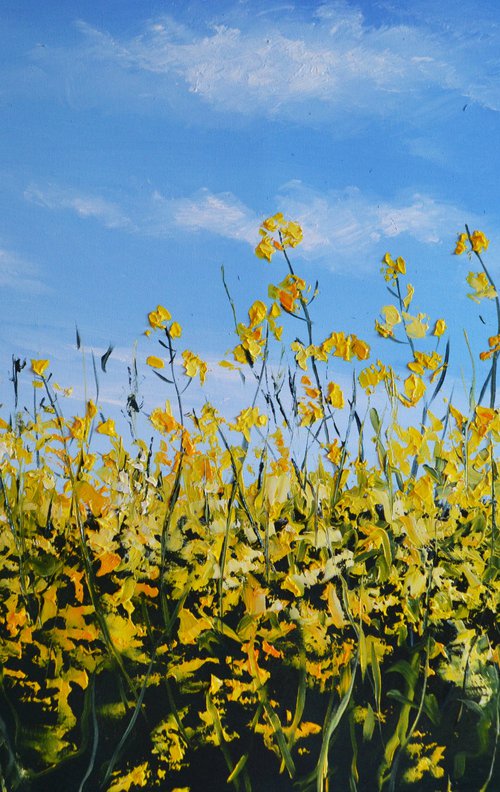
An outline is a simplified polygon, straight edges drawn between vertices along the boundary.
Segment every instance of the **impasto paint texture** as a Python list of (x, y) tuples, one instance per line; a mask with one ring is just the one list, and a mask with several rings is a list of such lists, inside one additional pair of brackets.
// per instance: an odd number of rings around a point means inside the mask
[(0, 6), (1, 64), (0, 315), (0, 792), (222, 792), (397, 792), (493, 792), (500, 787), (499, 499), (500, 217), (500, 7), (495, 0), (361, 0), (270, 2), (266, 0), (99, 0), (4, 0)]

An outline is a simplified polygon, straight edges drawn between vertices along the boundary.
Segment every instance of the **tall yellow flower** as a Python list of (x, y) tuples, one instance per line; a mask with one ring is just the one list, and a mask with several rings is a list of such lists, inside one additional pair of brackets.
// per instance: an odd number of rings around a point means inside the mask
[(447, 328), (446, 323), (444, 319), (440, 319), (436, 320), (435, 325), (433, 331), (433, 335), (437, 337), (439, 337), (443, 335)]
[(270, 262), (272, 257), (276, 250), (282, 250), (287, 247), (296, 247), (303, 240), (303, 232), (301, 226), (296, 222), (286, 220), (281, 212), (274, 215), (264, 220), (259, 231), (262, 238), (255, 250), (257, 256)]
[(170, 320), (171, 316), (170, 312), (167, 309), (160, 305), (158, 305), (155, 311), (151, 311), (148, 315), (148, 319), (150, 326), (154, 329), (164, 329), (166, 322)]
[(114, 421), (113, 419), (108, 419), (98, 425), (96, 431), (100, 434), (112, 437), (117, 437), (117, 434)]
[(490, 282), (485, 272), (469, 272), (466, 278), (467, 282), (474, 290), (473, 292), (466, 294), (469, 298), (478, 303), (484, 298), (493, 299), (498, 295), (494, 287)]
[(195, 377), (198, 373), (202, 385), (204, 383), (207, 370), (207, 364), (195, 354), (188, 350), (185, 350), (182, 354), (185, 374), (191, 378)]
[(165, 409), (161, 409), (160, 407), (153, 409), (148, 418), (157, 431), (164, 433), (168, 433), (177, 429), (179, 425), (172, 413), (170, 404), (167, 400), (165, 404)]
[(462, 233), (458, 236), (454, 252), (455, 255), (460, 255), (467, 250), (467, 245), (468, 237), (466, 233)]
[(470, 235), (470, 240), (467, 233), (463, 233), (459, 234), (457, 240), (454, 252), (455, 255), (460, 255), (468, 250), (467, 243), (470, 242), (471, 250), (479, 254), (484, 250), (487, 250), (489, 246), (489, 240), (482, 231), (476, 230)]
[(384, 266), (381, 271), (384, 275), (385, 280), (395, 283), (400, 274), (406, 274), (406, 262), (402, 257), (398, 257), (395, 261), (387, 251), (382, 260)]
[(333, 382), (329, 382), (327, 388), (327, 394), (326, 399), (334, 408), (341, 409), (344, 407), (344, 396), (342, 391), (339, 385)]
[(421, 377), (414, 373), (407, 378), (404, 383), (404, 388), (405, 394), (399, 396), (401, 402), (408, 407), (416, 405), (424, 395), (426, 390), (425, 384)]
[(471, 242), (473, 251), (479, 253), (487, 249), (489, 245), (489, 241), (483, 232), (475, 229), (471, 236)]
[(31, 359), (31, 366), (33, 373), (39, 376), (43, 376), (45, 372), (49, 365), (49, 359)]

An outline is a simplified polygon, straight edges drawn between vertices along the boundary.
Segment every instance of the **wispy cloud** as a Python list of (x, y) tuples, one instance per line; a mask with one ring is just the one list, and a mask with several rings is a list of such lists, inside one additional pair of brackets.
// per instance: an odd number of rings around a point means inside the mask
[(354, 261), (359, 265), (369, 264), (373, 254), (396, 237), (407, 236), (423, 244), (449, 243), (449, 234), (463, 227), (465, 222), (475, 223), (478, 219), (466, 210), (429, 195), (414, 193), (396, 196), (390, 202), (375, 195), (367, 195), (355, 187), (323, 193), (310, 188), (298, 181), (292, 181), (282, 189), (277, 202), (281, 210), (301, 223), (304, 229), (303, 253), (308, 257), (329, 259), (333, 269), (342, 269)]
[(118, 205), (101, 197), (81, 193), (74, 189), (49, 186), (43, 189), (31, 184), (25, 191), (24, 195), (27, 200), (49, 209), (66, 210), (72, 211), (84, 219), (96, 219), (107, 228), (133, 230), (133, 223)]
[[(293, 179), (282, 187), (271, 203), (303, 226), (304, 236), (301, 252), (306, 258), (327, 262), (329, 267), (338, 271), (350, 268), (355, 260), (357, 269), (373, 264), (373, 255), (378, 255), (382, 247), (398, 237), (406, 237), (424, 244), (450, 244), (450, 233), (463, 227), (465, 222), (478, 224), (485, 223), (468, 210), (428, 194), (408, 191), (389, 200), (376, 194), (367, 194), (355, 186), (323, 192)], [(258, 238), (258, 228), (264, 218), (231, 192), (215, 193), (204, 187), (189, 197), (167, 198), (157, 190), (145, 198), (136, 198), (126, 213), (117, 202), (109, 202), (97, 196), (81, 196), (74, 190), (53, 187), (47, 190), (31, 186), (25, 193), (27, 199), (53, 210), (71, 209), (83, 219), (93, 218), (109, 228), (150, 237), (168, 237), (183, 231), (194, 233), (207, 233), (255, 246)]]
[(500, 88), (496, 75), (500, 61), (493, 40), (483, 37), (480, 49), (465, 29), (455, 28), (451, 47), (449, 30), (418, 17), (416, 22), (374, 24), (368, 22), (360, 8), (352, 2), (323, 3), (307, 20), (299, 11), (276, 17), (270, 27), (267, 13), (242, 18), (240, 24), (219, 24), (215, 15), (204, 30), (190, 28), (167, 16), (151, 21), (133, 38), (120, 37), (80, 21), (79, 28), (85, 39), (86, 56), (92, 60), (113, 63), (132, 78), (138, 73), (149, 74), (155, 85), (155, 95), (170, 95), (173, 83), (182, 86), (219, 110), (249, 115), (262, 114), (273, 116), (292, 113), (296, 121), (308, 123), (309, 115), (298, 112), (298, 105), (314, 102), (330, 109), (330, 115), (343, 119), (347, 112), (386, 115), (394, 110), (418, 112), (422, 101), (453, 92), (496, 110), (500, 110)]
[(49, 290), (45, 283), (40, 279), (37, 267), (31, 262), (14, 252), (4, 248), (0, 248), (0, 287), (9, 289), (13, 289), (31, 294), (38, 294), (46, 292)]
[(74, 188), (55, 186), (42, 187), (32, 184), (24, 192), (25, 199), (47, 209), (54, 211), (70, 210), (84, 220), (93, 219), (108, 228), (153, 237), (171, 236), (179, 228), (195, 232), (205, 231), (232, 239), (253, 242), (260, 221), (256, 213), (245, 205), (230, 192), (216, 194), (203, 187), (191, 197), (167, 198), (157, 190), (146, 196), (128, 197), (129, 207), (125, 210), (118, 201), (109, 201), (95, 194), (81, 193)]
[(174, 224), (180, 227), (197, 231), (205, 230), (232, 239), (245, 241), (251, 244), (255, 243), (257, 229), (260, 221), (255, 212), (243, 204), (237, 197), (230, 193), (215, 194), (206, 189), (202, 189), (193, 198), (180, 200), (172, 202), (171, 208)]
[[(450, 246), (450, 233), (463, 228), (465, 221), (476, 225), (480, 219), (465, 208), (461, 208), (431, 195), (411, 192), (396, 196), (390, 201), (374, 194), (368, 195), (355, 186), (322, 192), (305, 185), (296, 179), (282, 186), (272, 203), (287, 216), (299, 222), (305, 231), (301, 252), (306, 258), (317, 260), (336, 270), (351, 270), (353, 262), (362, 269), (373, 265), (373, 256), (380, 255), (381, 248), (400, 237), (406, 237), (423, 244), (443, 244)], [(165, 203), (165, 213), (176, 226), (194, 231), (204, 231), (228, 238), (241, 240), (255, 247), (258, 227), (263, 218), (230, 193), (215, 194), (204, 188), (191, 198)]]

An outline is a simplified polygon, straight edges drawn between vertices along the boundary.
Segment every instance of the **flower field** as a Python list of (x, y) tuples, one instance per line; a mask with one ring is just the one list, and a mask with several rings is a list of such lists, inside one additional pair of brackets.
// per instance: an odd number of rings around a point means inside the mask
[[(417, 307), (405, 260), (385, 254), (381, 269), (391, 298), (375, 322), (379, 342), (376, 353), (353, 332), (335, 329), (325, 338), (315, 338), (312, 314), (318, 288), (295, 273), (293, 256), (303, 237), (300, 226), (278, 214), (263, 222), (255, 254), (287, 274), (240, 319), (225, 280), (236, 343), (220, 366), (238, 370), (253, 390), (247, 407), (235, 415), (221, 415), (207, 399), (197, 410), (188, 404), (189, 384), (206, 382), (207, 363), (182, 345), (182, 327), (161, 304), (148, 315), (149, 377), (157, 377), (162, 404), (148, 413), (154, 440), (124, 440), (96, 398), (78, 415), (68, 415), (64, 389), (55, 383), (49, 360), (12, 361), (16, 408), (0, 420), (0, 655), (0, 787), (3, 792), (173, 790), (365, 792), (405, 790), (478, 792), (499, 789), (500, 692), (498, 466), (500, 411), (496, 405), (497, 360), (500, 353), (500, 302), (485, 260), (489, 243), (482, 231), (460, 233), (454, 253), (470, 257), (469, 289), (495, 328), (480, 350), (470, 350), (477, 376), (470, 386), (467, 409), (454, 405), (447, 378), (450, 350), (445, 317), (430, 317)], [(383, 349), (395, 341), (406, 346), (408, 370), (402, 375), (383, 362)], [(21, 376), (33, 379), (34, 401), (29, 411), (17, 409), (17, 387)], [(335, 379), (339, 362), (352, 368), (349, 393)], [(132, 392), (125, 407), (133, 430), (141, 400)]]

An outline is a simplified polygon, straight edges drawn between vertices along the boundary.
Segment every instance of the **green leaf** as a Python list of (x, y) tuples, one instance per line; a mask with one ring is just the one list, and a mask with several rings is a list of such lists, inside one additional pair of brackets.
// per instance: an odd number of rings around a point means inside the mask
[(414, 688), (417, 681), (418, 675), (416, 670), (412, 668), (408, 662), (404, 660), (399, 660), (394, 664), (387, 669), (387, 673), (397, 673), (401, 675), (405, 680), (410, 688)]
[(370, 418), (371, 423), (375, 432), (379, 435), (381, 428), (381, 422), (377, 411), (375, 408), (371, 408), (369, 412)]

